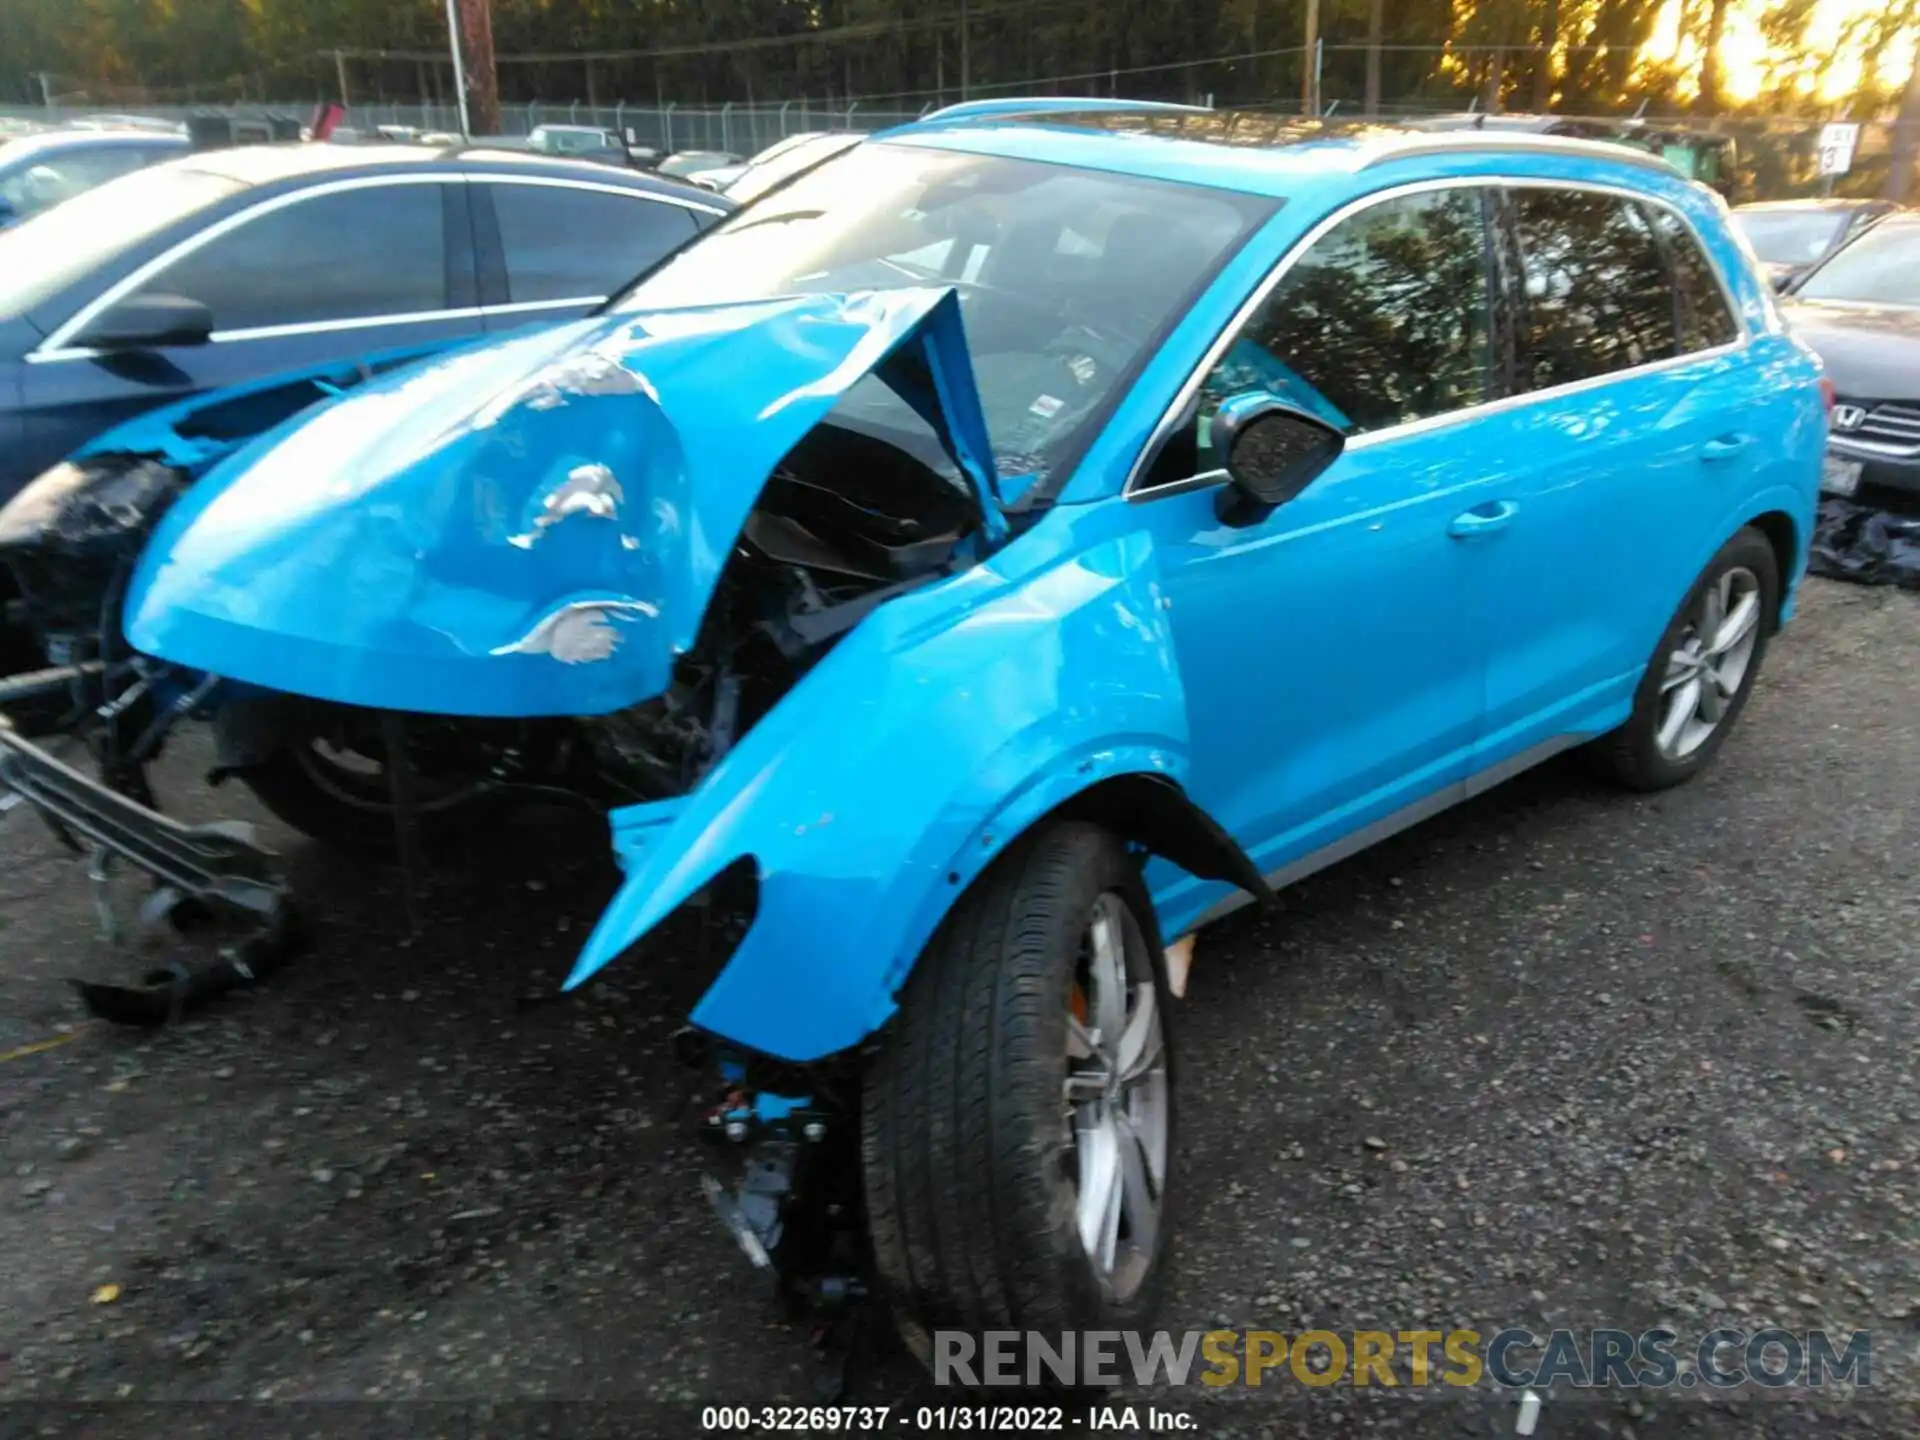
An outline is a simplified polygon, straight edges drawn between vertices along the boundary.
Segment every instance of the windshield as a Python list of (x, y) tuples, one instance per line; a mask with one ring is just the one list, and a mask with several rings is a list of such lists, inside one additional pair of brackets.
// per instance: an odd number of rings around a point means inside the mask
[(236, 181), (197, 170), (164, 166), (139, 171), (95, 188), (0, 233), (0, 319), (27, 314), (84, 275), (199, 210), (215, 204), (243, 188)]
[[(957, 290), (998, 471), (1003, 478), (1034, 476), (1040, 494), (1064, 477), (1147, 356), (1233, 251), (1280, 202), (1241, 193), (1014, 159), (869, 142), (819, 167), (730, 219), (617, 300), (612, 309), (631, 311), (736, 302), (782, 295), (947, 286)], [(872, 419), (900, 402), (869, 376), (850, 392), (846, 402)]]
[(1745, 234), (1758, 257), (1765, 263), (1803, 266), (1821, 258), (1838, 234), (1848, 215), (1832, 210), (1805, 211), (1734, 211), (1733, 218)]
[(1907, 223), (1882, 221), (1837, 252), (1808, 277), (1795, 293), (1795, 299), (1821, 299), (1920, 307), (1920, 226)]
[(790, 146), (770, 158), (755, 161), (725, 189), (725, 194), (740, 205), (746, 205), (779, 188), (795, 177), (859, 143), (864, 137), (857, 135), (819, 135)]

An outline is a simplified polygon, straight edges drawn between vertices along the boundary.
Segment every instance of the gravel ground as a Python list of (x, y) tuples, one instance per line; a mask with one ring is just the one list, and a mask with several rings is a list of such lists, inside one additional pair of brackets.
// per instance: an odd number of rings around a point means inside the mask
[[(1291, 890), (1275, 914), (1240, 914), (1203, 934), (1181, 1023), (1183, 1208), (1167, 1326), (1282, 1329), (1580, 1327), (1872, 1329), (1874, 1390), (1798, 1403), (1619, 1393), (1549, 1403), (1540, 1435), (1920, 1434), (1920, 1081), (1920, 884), (1920, 604), (1909, 595), (1814, 583), (1717, 765), (1692, 787), (1650, 800), (1605, 791), (1572, 763), (1551, 765)], [(700, 1404), (811, 1400), (816, 1361), (705, 1211), (694, 1178), (712, 1159), (680, 1122), (698, 1079), (673, 1061), (670, 1036), (701, 987), (698, 931), (673, 930), (576, 997), (550, 998), (614, 877), (596, 825), (558, 822), (506, 835), (432, 875), (421, 901), (424, 938), (408, 944), (393, 881), (268, 828), (317, 918), (311, 953), (270, 984), (151, 1037), (84, 1023), (62, 977), (130, 974), (136, 963), (96, 941), (82, 873), (25, 814), (0, 825), (0, 1431), (278, 1433), (347, 1428), (362, 1434), (694, 1434)], [(1192, 1412), (1201, 1434), (1513, 1434), (1507, 1396), (1288, 1388), (1119, 1397)], [(186, 815), (248, 813), (243, 795), (200, 787), (191, 743), (165, 766), (160, 793)], [(906, 1362), (883, 1354), (862, 1369), (855, 1399), (880, 1404), (928, 1399)], [(289, 1409), (123, 1403), (261, 1400), (443, 1402)]]

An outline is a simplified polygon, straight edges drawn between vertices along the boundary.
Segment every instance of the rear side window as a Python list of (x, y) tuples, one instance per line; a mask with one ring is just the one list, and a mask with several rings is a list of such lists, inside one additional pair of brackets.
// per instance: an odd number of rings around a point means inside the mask
[(1379, 429), (1476, 405), (1492, 397), (1487, 249), (1481, 192), (1470, 187), (1421, 192), (1368, 206), (1337, 224), (1301, 255), (1270, 293), (1203, 383), (1203, 418), (1236, 392), (1263, 389), (1308, 409), (1351, 433)]
[(490, 185), (504, 256), (510, 303), (600, 299), (614, 292), (696, 235), (692, 212), (678, 204), (605, 191), (563, 186), (498, 183)]
[(1510, 190), (1508, 206), (1522, 289), (1518, 310), (1520, 391), (1530, 391), (1581, 381), (1678, 354), (1676, 310), (1663, 250), (1645, 213), (1631, 200), (1597, 192), (1528, 188)]
[(1677, 215), (1661, 206), (1648, 206), (1652, 222), (1664, 242), (1672, 270), (1682, 351), (1689, 353), (1731, 343), (1739, 336), (1739, 326), (1715, 271), (1689, 226)]
[(220, 331), (432, 312), (448, 308), (445, 233), (440, 184), (417, 183), (370, 186), (323, 194), (277, 208), (211, 240), (161, 272), (143, 287), (144, 292), (182, 295), (207, 304)]

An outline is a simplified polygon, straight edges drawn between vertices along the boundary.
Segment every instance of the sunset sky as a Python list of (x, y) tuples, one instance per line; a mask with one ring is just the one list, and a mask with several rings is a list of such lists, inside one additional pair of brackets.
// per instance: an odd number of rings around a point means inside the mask
[[(1730, 99), (1746, 102), (1760, 92), (1769, 82), (1766, 42), (1760, 28), (1760, 18), (1767, 7), (1766, 0), (1736, 0), (1728, 15), (1722, 48), (1723, 86)], [(1828, 98), (1847, 94), (1861, 78), (1863, 58), (1857, 46), (1835, 54), (1824, 75), (1817, 75), (1811, 65), (1801, 78), (1804, 86)], [(1697, 64), (1700, 50), (1692, 41), (1681, 42), (1678, 35), (1682, 5), (1679, 0), (1670, 0), (1645, 53), (1660, 60), (1675, 58), (1685, 65)], [(1837, 36), (1849, 20), (1884, 8), (1877, 0), (1821, 0), (1807, 34)], [(1887, 77), (1903, 77), (1912, 62), (1912, 49), (1904, 47), (1884, 59)]]

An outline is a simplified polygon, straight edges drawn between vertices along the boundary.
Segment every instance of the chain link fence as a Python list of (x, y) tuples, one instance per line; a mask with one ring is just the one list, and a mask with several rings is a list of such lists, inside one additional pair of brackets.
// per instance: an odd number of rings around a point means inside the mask
[[(529, 102), (502, 106), (502, 135), (521, 140), (542, 124), (589, 125), (614, 130), (633, 144), (663, 151), (707, 150), (749, 155), (788, 135), (821, 130), (875, 131), (910, 122), (938, 107), (932, 100), (915, 108), (858, 102), (830, 104), (803, 100), (755, 105), (591, 105), (579, 102)], [(1727, 146), (1721, 171), (1733, 202), (1818, 195), (1875, 196), (1885, 189), (1895, 140), (1893, 122), (1863, 121), (1849, 171), (1839, 176), (1820, 176), (1818, 165), (1819, 120), (1795, 117), (1649, 120), (1645, 123), (1664, 130), (1719, 137)], [(175, 122), (212, 113), (259, 119), (275, 115), (305, 117), (315, 108), (310, 100), (282, 104), (23, 108), (0, 108), (0, 128), (8, 118), (29, 122), (126, 119)], [(374, 103), (351, 106), (345, 124), (364, 133), (389, 125), (417, 132), (458, 133), (458, 109), (446, 104)], [(1379, 106), (1381, 120), (1413, 118), (1458, 106), (1401, 102)], [(1328, 99), (1326, 109), (1334, 120), (1360, 117), (1364, 107), (1350, 98)], [(1259, 108), (1298, 112), (1298, 102), (1280, 101)], [(1623, 117), (1613, 117), (1583, 117), (1618, 127)]]
[[(936, 107), (930, 104), (911, 109), (851, 103), (830, 105), (804, 99), (766, 105), (642, 106), (538, 101), (501, 106), (501, 135), (519, 140), (543, 124), (591, 125), (621, 133), (630, 143), (665, 150), (714, 150), (749, 155), (789, 135), (826, 130), (876, 131), (912, 121)], [(214, 114), (260, 119), (275, 115), (305, 117), (315, 108), (315, 102), (292, 101), (284, 104), (26, 108), (0, 106), (0, 118), (32, 123), (87, 121), (98, 124), (118, 119), (183, 123), (191, 116)], [(421, 132), (458, 133), (461, 124), (457, 107), (447, 104), (372, 103), (351, 105), (344, 124), (364, 133), (386, 126)]]

